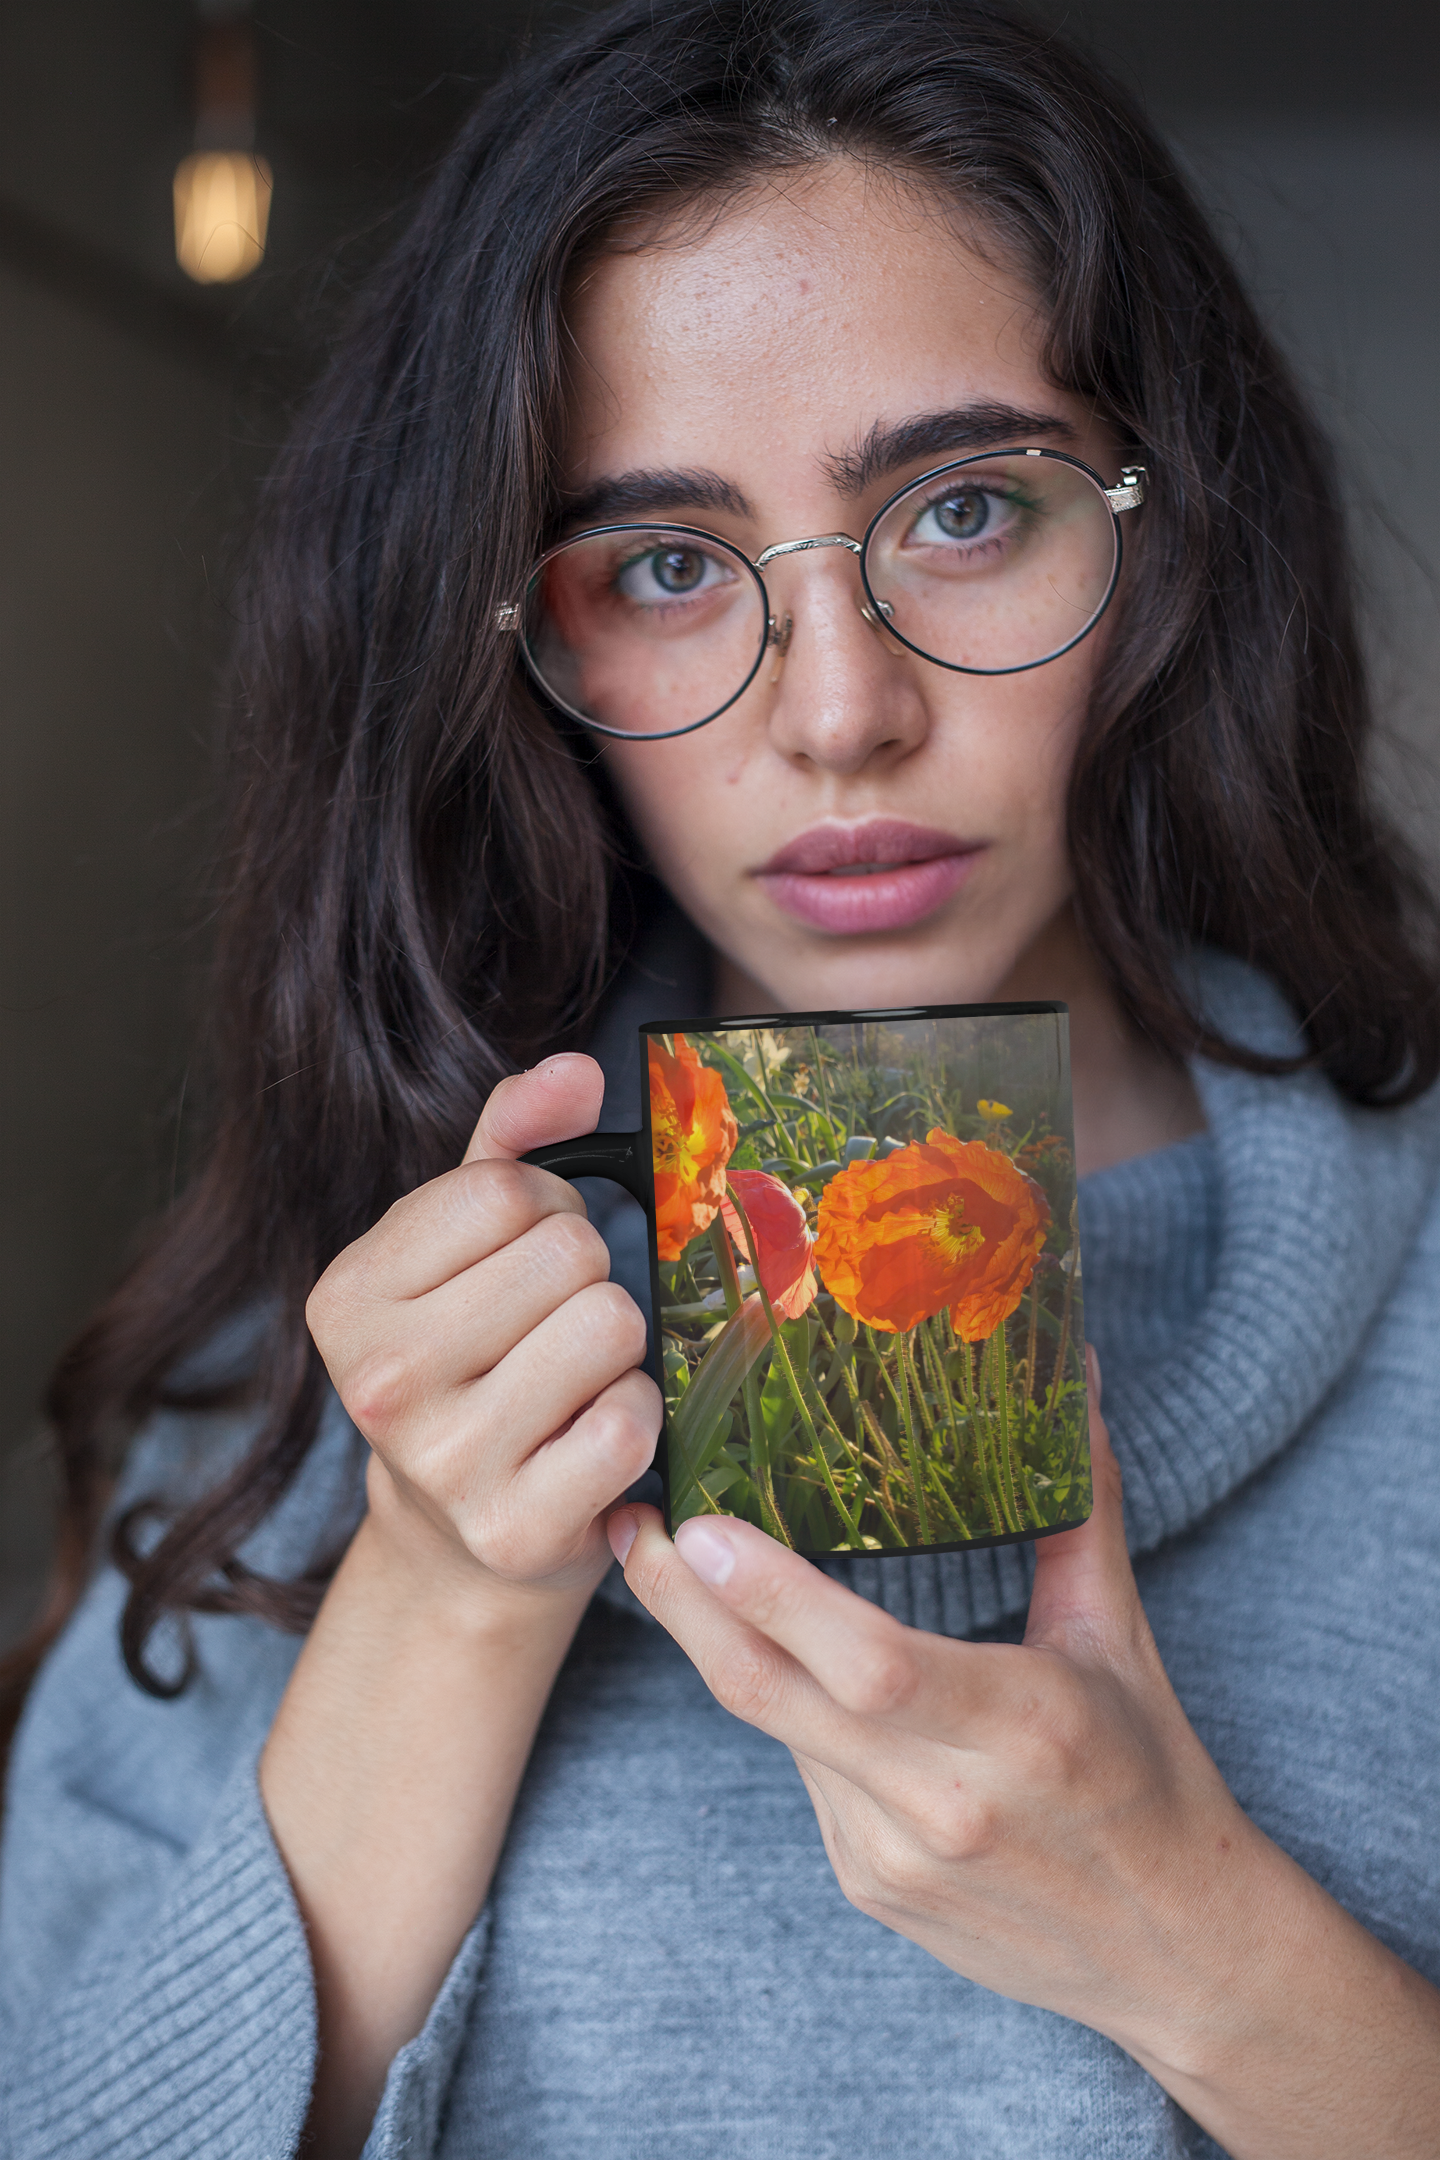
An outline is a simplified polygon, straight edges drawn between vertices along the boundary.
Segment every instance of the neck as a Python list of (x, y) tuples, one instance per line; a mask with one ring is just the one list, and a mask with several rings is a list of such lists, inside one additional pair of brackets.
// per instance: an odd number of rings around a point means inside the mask
[[(1204, 1129), (1205, 1118), (1187, 1069), (1151, 1045), (1126, 1019), (1098, 963), (1067, 906), (1052, 920), (993, 993), (996, 1002), (1061, 999), (1068, 1007), (1077, 1169), (1081, 1177), (1165, 1146)], [(713, 1003), (718, 1014), (775, 1008), (776, 997), (724, 955), (716, 952)]]
[(1068, 1005), (1077, 1172), (1083, 1176), (1153, 1151), (1205, 1129), (1205, 1118), (1187, 1068), (1158, 1049), (1127, 1020), (1099, 963), (1067, 907), (1054, 918), (995, 992), (996, 1000), (1061, 999)]

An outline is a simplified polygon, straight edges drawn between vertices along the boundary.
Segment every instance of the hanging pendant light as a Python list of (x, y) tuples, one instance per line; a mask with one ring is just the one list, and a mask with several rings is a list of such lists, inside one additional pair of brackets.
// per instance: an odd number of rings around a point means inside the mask
[(256, 75), (254, 32), (245, 0), (201, 0), (195, 71), (195, 151), (178, 165), (174, 178), (175, 250), (180, 267), (198, 283), (232, 282), (247, 276), (262, 260), (265, 249), (273, 178), (267, 161), (255, 153)]

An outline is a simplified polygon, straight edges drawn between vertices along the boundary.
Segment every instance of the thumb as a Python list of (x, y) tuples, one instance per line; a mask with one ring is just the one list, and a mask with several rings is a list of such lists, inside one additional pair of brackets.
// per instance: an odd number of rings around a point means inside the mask
[(1083, 1654), (1087, 1640), (1095, 1649), (1113, 1643), (1118, 1631), (1128, 1634), (1141, 1610), (1125, 1535), (1121, 1474), (1100, 1409), (1101, 1393), (1099, 1363), (1092, 1348), (1086, 1348), (1093, 1497), (1093, 1511), (1083, 1526), (1036, 1540), (1034, 1580), (1025, 1639), (1031, 1647), (1045, 1644)]
[(562, 1053), (550, 1057), (533, 1069), (502, 1080), (490, 1094), (465, 1153), (464, 1160), (513, 1159), (536, 1146), (589, 1133), (596, 1127), (602, 1104), (605, 1078), (596, 1060), (581, 1053)]

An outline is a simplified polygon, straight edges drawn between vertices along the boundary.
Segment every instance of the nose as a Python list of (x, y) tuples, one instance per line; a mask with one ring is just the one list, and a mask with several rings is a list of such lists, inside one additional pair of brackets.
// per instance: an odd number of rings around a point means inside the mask
[(853, 774), (873, 765), (898, 763), (927, 738), (931, 720), (910, 656), (890, 639), (868, 610), (856, 563), (846, 550), (802, 555), (766, 569), (779, 641), (760, 678), (770, 685), (769, 735), (779, 754), (839, 774)]

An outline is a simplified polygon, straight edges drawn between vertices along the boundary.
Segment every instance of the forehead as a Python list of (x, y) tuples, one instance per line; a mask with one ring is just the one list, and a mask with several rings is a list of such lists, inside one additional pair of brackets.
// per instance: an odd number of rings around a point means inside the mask
[(972, 401), (1066, 410), (1070, 402), (1044, 380), (1038, 363), (1043, 314), (1022, 273), (966, 232), (955, 207), (846, 160), (817, 171), (768, 179), (713, 217), (692, 213), (639, 244), (602, 253), (578, 281), (567, 311), (572, 357), (567, 473), (572, 484), (618, 464), (705, 461), (720, 470), (850, 451), (875, 421)]

